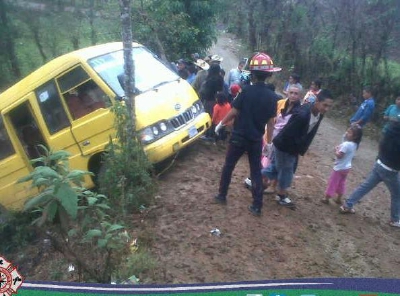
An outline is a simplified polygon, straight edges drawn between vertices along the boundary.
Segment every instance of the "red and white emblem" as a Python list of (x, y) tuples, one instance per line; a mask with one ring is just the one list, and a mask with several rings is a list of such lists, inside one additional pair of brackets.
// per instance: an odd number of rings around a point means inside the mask
[(15, 266), (14, 266), (9, 262), (2, 257), (0, 255), (0, 295), (10, 296), (11, 295), (16, 294), (18, 289), (19, 289), (23, 282), (23, 278), (22, 277), (18, 272)]

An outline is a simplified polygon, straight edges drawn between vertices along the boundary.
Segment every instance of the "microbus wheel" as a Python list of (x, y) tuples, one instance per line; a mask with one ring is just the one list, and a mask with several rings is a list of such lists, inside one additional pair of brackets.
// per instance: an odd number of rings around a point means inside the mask
[(93, 156), (92, 157), (89, 162), (88, 166), (88, 170), (93, 173), (92, 180), (96, 189), (98, 189), (100, 184), (100, 180), (101, 176), (105, 174), (106, 169), (105, 164), (103, 160), (104, 156), (104, 153), (100, 153)]

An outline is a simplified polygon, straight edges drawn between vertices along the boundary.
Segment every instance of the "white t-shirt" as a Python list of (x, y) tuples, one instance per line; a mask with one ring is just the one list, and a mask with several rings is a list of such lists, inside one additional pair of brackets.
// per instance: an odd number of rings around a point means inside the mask
[(320, 113), (318, 113), (315, 117), (312, 112), (310, 118), (310, 120), (308, 130), (307, 134), (308, 133), (310, 133), (313, 128), (317, 123), (318, 122), (320, 117)]
[(332, 168), (336, 171), (350, 169), (351, 167), (351, 163), (357, 149), (357, 144), (353, 142), (349, 141), (345, 141), (339, 145), (339, 151), (344, 153), (343, 157), (340, 159), (336, 158), (334, 167)]

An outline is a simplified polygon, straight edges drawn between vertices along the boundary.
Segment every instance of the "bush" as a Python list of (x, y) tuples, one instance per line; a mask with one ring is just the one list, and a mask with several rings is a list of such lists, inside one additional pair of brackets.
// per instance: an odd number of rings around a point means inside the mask
[(86, 171), (74, 170), (70, 171), (68, 160), (69, 154), (64, 151), (49, 152), (46, 147), (40, 146), (46, 154), (31, 162), (43, 164), (37, 167), (27, 176), (18, 181), (21, 182), (32, 181), (32, 187), (38, 187), (39, 194), (26, 202), (24, 211), (39, 213), (39, 217), (32, 222), (41, 234), (49, 239), (54, 249), (62, 253), (69, 262), (74, 265), (84, 280), (105, 283), (109, 283), (113, 274), (122, 260), (129, 251), (129, 236), (122, 223), (118, 223), (118, 219), (109, 215), (110, 207), (106, 196), (89, 191), (82, 186), (84, 176), (91, 173)]
[(116, 103), (112, 110), (115, 114), (116, 119), (115, 124), (115, 129), (117, 130), (116, 143), (111, 140), (107, 148), (107, 152), (104, 156), (101, 172), (99, 177), (100, 191), (106, 194), (109, 198), (113, 209), (122, 214), (124, 218), (128, 212), (139, 209), (142, 206), (147, 206), (152, 203), (155, 190), (156, 189), (151, 175), (152, 167), (145, 154), (141, 142), (127, 134), (128, 111), (123, 103)]

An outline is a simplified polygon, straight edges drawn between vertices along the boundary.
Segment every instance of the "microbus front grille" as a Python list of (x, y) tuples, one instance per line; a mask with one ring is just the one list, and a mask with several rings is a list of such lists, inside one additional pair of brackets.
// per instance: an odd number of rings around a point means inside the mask
[(171, 119), (170, 118), (170, 122), (174, 128), (175, 129), (177, 129), (184, 125), (188, 122), (194, 119), (194, 115), (191, 109), (186, 110), (186, 111)]

